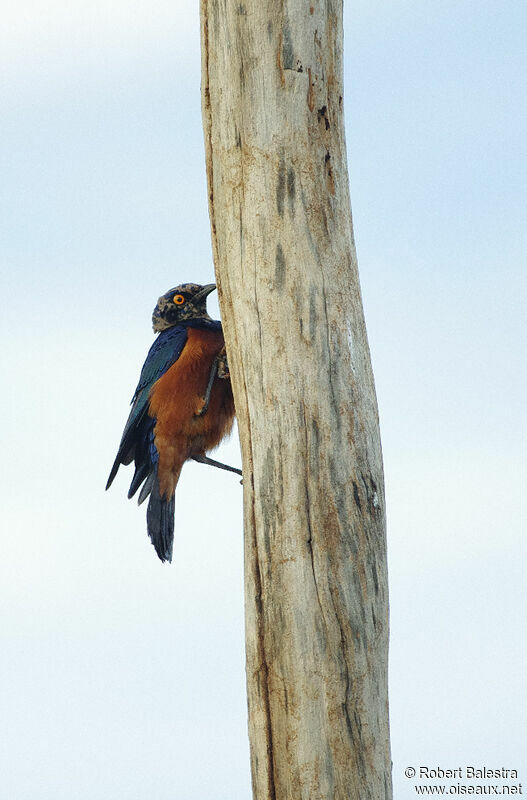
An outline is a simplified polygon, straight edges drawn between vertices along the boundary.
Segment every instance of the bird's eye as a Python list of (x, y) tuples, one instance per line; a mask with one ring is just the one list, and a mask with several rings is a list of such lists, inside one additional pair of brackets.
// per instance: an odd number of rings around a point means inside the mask
[(181, 305), (185, 303), (185, 299), (183, 295), (181, 294), (176, 294), (173, 298), (173, 302), (177, 305)]

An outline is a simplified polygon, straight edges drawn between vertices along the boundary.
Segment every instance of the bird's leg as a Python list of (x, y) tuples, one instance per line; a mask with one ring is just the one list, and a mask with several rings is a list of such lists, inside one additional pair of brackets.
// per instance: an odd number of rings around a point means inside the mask
[(227, 359), (225, 346), (223, 347), (214, 360), (212, 366), (205, 394), (202, 409), (195, 415), (201, 417), (207, 412), (210, 400), (211, 393), (215, 378), (226, 379), (230, 379), (230, 374)]
[(211, 466), (219, 468), (236, 473), (237, 474), (242, 475), (242, 471), (238, 469), (222, 463), (215, 460), (211, 459), (204, 455), (196, 455), (191, 458), (197, 462), (207, 464)]
[(210, 398), (214, 381), (218, 372), (218, 357), (216, 357), (213, 362), (204, 398), (203, 405), (201, 409), (195, 416), (201, 417), (207, 412), (210, 400)]

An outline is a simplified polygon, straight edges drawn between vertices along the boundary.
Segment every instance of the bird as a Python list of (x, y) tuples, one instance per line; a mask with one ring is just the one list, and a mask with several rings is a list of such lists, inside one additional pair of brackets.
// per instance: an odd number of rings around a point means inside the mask
[(152, 327), (157, 336), (147, 355), (131, 402), (132, 406), (106, 486), (110, 487), (120, 466), (135, 462), (135, 470), (127, 496), (131, 499), (139, 489), (138, 504), (149, 498), (147, 513), (147, 532), (160, 560), (171, 562), (173, 551), (175, 505), (175, 491), (184, 463), (190, 459), (240, 474), (240, 470), (209, 458), (206, 453), (216, 447), (231, 431), (234, 422), (235, 410), (221, 322), (211, 318), (206, 310), (207, 296), (217, 288), (214, 283), (204, 285), (185, 283), (171, 289), (159, 298), (152, 315)]

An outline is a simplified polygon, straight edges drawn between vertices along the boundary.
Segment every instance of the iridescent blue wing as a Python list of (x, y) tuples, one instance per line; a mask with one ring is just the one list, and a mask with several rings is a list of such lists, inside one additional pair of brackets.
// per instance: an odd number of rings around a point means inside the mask
[[(111, 470), (106, 487), (108, 489), (114, 479), (120, 465), (126, 465), (135, 460), (135, 473), (127, 497), (132, 497), (142, 483), (152, 472), (157, 460), (157, 453), (153, 440), (153, 430), (156, 422), (148, 413), (148, 402), (150, 390), (154, 384), (172, 365), (179, 357), (187, 340), (187, 325), (172, 327), (160, 333), (150, 349), (141, 371), (139, 381), (132, 399), (132, 407), (123, 432), (117, 455)], [(141, 492), (140, 503), (149, 494)]]

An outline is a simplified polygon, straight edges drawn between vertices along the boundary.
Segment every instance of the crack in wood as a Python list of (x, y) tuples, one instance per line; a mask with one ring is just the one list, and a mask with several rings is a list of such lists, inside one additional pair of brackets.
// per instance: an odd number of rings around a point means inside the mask
[[(311, 521), (311, 505), (307, 474), (306, 474), (304, 483), (306, 500), (306, 518), (309, 537), (307, 541), (308, 549), (310, 557), (313, 578), (317, 600), (323, 622), (327, 630), (323, 606), (320, 597), (314, 560), (313, 539), (313, 531)], [(302, 403), (303, 418), (304, 424), (304, 437), (306, 452), (306, 457), (309, 449), (307, 422), (304, 403)]]

